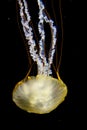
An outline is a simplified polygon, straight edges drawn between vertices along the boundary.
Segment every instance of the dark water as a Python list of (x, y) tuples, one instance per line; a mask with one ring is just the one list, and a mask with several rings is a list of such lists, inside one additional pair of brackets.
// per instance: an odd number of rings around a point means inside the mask
[[(74, 28), (73, 24), (74, 18), (73, 13), (73, 9), (72, 4), (74, 3), (70, 0), (62, 0), (61, 3), (63, 22), (64, 40), (63, 38), (63, 48), (62, 59), (60, 69), (60, 75), (63, 80), (67, 85), (68, 89), (68, 94), (65, 101), (56, 109), (50, 113), (49, 114), (41, 115), (33, 114), (23, 111), (17, 107), (16, 106), (12, 101), (12, 91), (16, 83), (22, 79), (23, 79), (27, 72), (29, 67), (28, 65), (28, 61), (25, 44), (27, 43), (24, 38), (23, 35), (18, 26), (19, 26), (17, 22), (17, 12), (19, 11), (16, 6), (16, 1), (12, 0), (8, 0), (8, 34), (9, 56), (9, 65), (8, 70), (9, 76), (7, 76), (7, 81), (6, 79), (7, 86), (3, 88), (4, 94), (4, 96), (1, 96), (4, 98), (5, 102), (3, 106), (4, 112), (4, 119), (9, 122), (7, 126), (9, 128), (19, 130), (24, 129), (24, 130), (29, 129), (39, 129), (37, 130), (46, 129), (44, 130), (49, 129), (57, 130), (55, 129), (63, 130), (68, 128), (70, 129), (79, 125), (79, 120), (81, 120), (77, 117), (81, 114), (80, 104), (81, 86), (81, 74), (80, 76), (81, 68), (81, 60), (80, 62), (81, 54), (81, 48), (80, 44), (76, 41), (76, 36), (74, 32)], [(34, 5), (34, 0), (29, 0), (28, 2), (30, 10), (33, 16), (34, 25), (36, 26), (37, 21), (36, 18), (37, 14), (34, 14), (34, 10), (35, 12), (39, 9), (36, 10), (37, 7), (36, 2)], [(58, 0), (53, 1), (54, 5), (54, 9), (56, 16), (57, 22), (59, 22), (59, 24), (58, 25), (62, 24), (60, 22)], [(49, 0), (44, 0), (45, 6), (47, 7), (47, 11), (50, 12), (50, 16), (55, 20), (53, 13), (51, 4)], [(58, 44), (61, 45), (61, 29), (59, 25), (58, 27), (57, 25), (59, 35), (60, 35)], [(36, 66), (32, 66), (35, 68), (32, 70), (36, 70)], [(35, 72), (32, 72), (32, 76), (33, 74)], [(48, 41), (49, 43), (49, 38)], [(60, 52), (60, 47), (59, 50)], [(2, 101), (3, 103), (3, 98)]]

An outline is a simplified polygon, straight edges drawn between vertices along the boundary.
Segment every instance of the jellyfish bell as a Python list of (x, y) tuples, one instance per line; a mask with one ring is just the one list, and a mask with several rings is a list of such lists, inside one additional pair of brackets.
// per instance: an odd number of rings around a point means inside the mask
[(41, 114), (48, 113), (55, 109), (61, 102), (63, 102), (67, 93), (67, 88), (66, 86), (61, 79), (57, 79), (50, 76), (42, 75), (38, 75), (34, 77), (29, 77), (25, 80), (20, 81), (22, 82), (17, 83), (15, 88), (13, 92), (13, 100), (16, 104), (19, 107), (24, 110), (28, 112), (38, 113)]
[[(29, 14), (27, 5), (26, 0), (23, 0), (23, 4), (21, 0), (18, 0), (20, 9), (20, 13), (21, 21), (26, 40), (28, 40), (29, 50), (31, 56), (34, 62), (36, 62), (37, 68), (37, 75), (35, 76), (29, 76), (30, 74), (30, 72), (28, 72), (24, 79), (19, 82), (16, 84), (12, 94), (12, 98), (15, 104), (20, 108), (28, 112), (36, 113), (39, 114), (43, 114), (51, 112), (53, 110), (61, 104), (64, 100), (67, 94), (67, 88), (66, 84), (62, 81), (57, 70), (56, 70), (54, 66), (54, 69), (57, 76), (55, 79), (52, 75), (52, 71), (51, 66), (53, 63), (53, 57), (55, 52), (56, 40), (56, 28), (53, 23), (53, 22), (49, 17), (44, 8), (45, 8), (44, 5), (41, 0), (37, 0), (37, 1), (39, 8), (39, 20), (38, 27), (39, 33), (41, 38), (38, 44), (39, 44), (39, 54), (38, 51), (37, 51), (35, 42), (33, 38), (32, 28), (28, 25), (31, 21), (31, 19), (30, 14)], [(44, 44), (45, 46), (45, 36), (44, 27), (43, 23), (45, 22), (48, 23), (50, 27), (51, 30), (52, 40), (51, 46), (49, 50), (48, 60), (47, 62), (45, 51)], [(24, 15), (26, 15), (26, 20), (24, 19)]]

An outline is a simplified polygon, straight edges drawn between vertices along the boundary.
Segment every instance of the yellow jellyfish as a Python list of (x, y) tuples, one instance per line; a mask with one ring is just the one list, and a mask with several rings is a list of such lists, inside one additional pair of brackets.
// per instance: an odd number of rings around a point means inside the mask
[[(30, 13), (28, 10), (27, 0), (18, 0), (18, 2), (20, 10), (20, 14), (21, 22), (26, 40), (27, 40), (29, 48), (29, 52), (32, 59), (37, 66), (37, 74), (32, 76), (30, 76), (30, 74), (31, 68), (29, 71), (23, 80), (22, 80), (16, 84), (12, 94), (12, 98), (14, 103), (20, 108), (30, 113), (33, 112), (31, 113), (43, 114), (48, 113), (52, 111), (60, 105), (64, 100), (67, 94), (67, 87), (65, 83), (62, 80), (59, 75), (59, 72), (53, 64), (53, 59), (56, 48), (57, 32), (56, 26), (54, 26), (54, 22), (50, 17), (44, 6), (43, 2), (41, 0), (37, 0), (37, 2), (39, 9), (38, 17), (39, 19), (38, 26), (39, 36), (40, 34), (40, 39), (38, 43), (39, 48), (39, 52), (36, 45), (36, 41), (34, 39), (33, 34), (33, 30), (31, 24), (31, 18)], [(51, 32), (51, 43), (50, 48), (48, 52), (48, 56), (46, 57), (45, 49), (45, 45), (46, 41), (45, 40), (45, 36), (44, 23), (50, 24), (49, 25)], [(58, 78), (53, 77), (52, 71), (52, 65), (57, 77)]]

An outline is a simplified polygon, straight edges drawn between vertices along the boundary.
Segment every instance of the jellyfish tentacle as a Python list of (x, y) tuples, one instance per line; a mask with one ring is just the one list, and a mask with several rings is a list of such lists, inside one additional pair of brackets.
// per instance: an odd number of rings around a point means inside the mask
[(32, 29), (30, 25), (31, 17), (29, 13), (27, 4), (26, 0), (23, 0), (23, 2), (20, 0), (18, 0), (18, 5), (19, 3), (20, 10), (21, 24), (22, 24), (24, 33), (26, 40), (28, 40), (29, 50), (30, 50), (30, 54), (33, 60), (37, 62), (38, 66), (38, 72), (39, 74), (43, 72), (41, 72), (42, 65), (41, 60), (38, 54), (37, 55), (37, 50), (34, 48), (36, 48), (36, 44), (34, 38), (33, 39), (33, 34)]
[[(27, 41), (28, 39), (28, 45), (30, 45), (30, 49), (29, 47), (30, 51), (30, 53), (34, 61), (36, 61), (38, 57), (37, 50), (35, 50), (36, 44), (35, 43), (35, 39), (34, 41), (33, 36), (32, 29), (29, 24), (31, 20), (31, 17), (29, 13), (27, 4), (25, 0), (23, 0), (23, 4), (21, 1), (22, 0), (17, 1), (19, 2), (20, 8), (21, 24), (22, 22), (23, 29), (26, 39)], [(23, 5), (24, 2), (24, 7)], [(26, 19), (25, 17), (26, 14)], [(25, 12), (25, 16), (24, 14)]]
[[(45, 53), (45, 47), (44, 49), (45, 43), (45, 37), (44, 24), (44, 18), (43, 14), (44, 6), (42, 2), (38, 0), (37, 3), (38, 1), (39, 11), (39, 16), (38, 29), (40, 36), (41, 39), (39, 41), (39, 46), (40, 52), (39, 50), (39, 55), (42, 60), (43, 64), (43, 68), (45, 69), (46, 65), (48, 64), (46, 60)], [(46, 73), (48, 71), (44, 70), (43, 71), (43, 73)]]
[[(50, 74), (52, 74), (52, 72), (50, 68), (51, 68), (51, 65), (53, 61), (53, 58), (55, 51), (56, 39), (57, 41), (56, 36), (56, 31), (57, 33), (56, 28), (53, 24), (54, 24), (53, 21), (52, 19), (51, 21), (51, 19), (47, 13), (47, 11), (43, 9), (45, 9), (43, 4), (42, 1), (38, 0), (39, 12), (39, 20), (40, 20), (38, 24), (38, 29), (41, 36), (41, 39), (39, 43), (40, 49), (40, 55), (44, 62), (44, 64), (47, 68), (46, 72), (48, 72), (48, 76)], [(45, 52), (44, 49), (45, 36), (44, 27), (44, 22), (49, 23), (51, 30), (52, 39), (52, 43), (49, 53), (49, 58), (48, 59), (49, 63), (47, 63), (46, 58), (44, 52)]]
[(55, 25), (54, 27), (54, 22), (53, 21), (49, 16), (46, 10), (44, 13), (44, 18), (46, 23), (49, 23), (51, 31), (52, 41), (51, 42), (51, 46), (49, 51), (49, 55), (48, 62), (49, 60), (49, 65), (51, 65), (53, 61), (53, 57), (55, 52), (55, 49), (57, 38), (56, 39), (57, 34), (57, 30)]
[[(33, 37), (33, 31), (31, 25), (30, 27), (31, 17), (28, 10), (28, 6), (26, 0), (18, 0), (19, 5), (20, 9), (20, 13), (21, 21), (23, 28), (24, 33), (26, 40), (28, 40), (29, 49), (31, 57), (32, 57), (33, 61), (37, 62), (38, 72), (38, 74), (43, 74), (48, 75), (52, 74), (51, 67), (51, 65), (53, 61), (53, 57), (55, 52), (56, 38), (56, 26), (55, 28), (54, 23), (46, 12), (45, 9), (43, 2), (41, 0), (37, 0), (37, 1), (39, 8), (39, 19), (38, 28), (41, 39), (40, 38), (38, 45), (39, 43), (39, 54), (37, 53), (36, 44), (36, 43)], [(45, 47), (44, 49), (45, 43), (45, 35), (44, 26), (44, 22), (49, 23), (51, 29), (52, 41), (51, 47), (49, 51), (49, 53), (48, 62), (47, 62), (45, 54)]]
[(45, 18), (44, 14), (44, 10), (45, 8), (43, 3), (41, 2), (43, 1), (38, 0), (37, 3), (38, 1), (39, 11), (39, 20), (38, 27), (39, 33), (41, 38), (39, 42), (39, 47), (40, 49), (39, 54), (42, 60), (43, 64), (43, 74), (48, 75), (52, 74), (52, 72), (49, 67), (49, 65), (46, 59), (45, 52), (45, 37), (44, 24), (45, 21), (44, 16)]

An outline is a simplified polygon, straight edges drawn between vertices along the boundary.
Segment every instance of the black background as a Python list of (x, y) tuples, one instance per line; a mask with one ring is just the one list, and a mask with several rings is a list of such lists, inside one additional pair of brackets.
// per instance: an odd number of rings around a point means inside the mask
[[(27, 67), (28, 61), (26, 51), (22, 37), (21, 37), (17, 22), (16, 0), (8, 0), (8, 37), (9, 51), (8, 53), (9, 65), (8, 69), (9, 75), (6, 80), (8, 86), (4, 88), (4, 93), (3, 97), (5, 101), (4, 108), (5, 117), (4, 120), (9, 122), (7, 126), (8, 128), (15, 129), (19, 129), (19, 130), (23, 128), (24, 130), (29, 129), (50, 129), (52, 128), (53, 130), (58, 129), (65, 129), (69, 128), (69, 129), (77, 127), (78, 128), (80, 124), (81, 118), (80, 120), (79, 115), (81, 115), (80, 101), (81, 95), (81, 47), (80, 45), (76, 39), (76, 35), (75, 31), (74, 20), (73, 12), (74, 10), (73, 5), (73, 1), (71, 0), (62, 0), (62, 5), (63, 25), (64, 34), (63, 51), (62, 60), (60, 70), (60, 75), (63, 80), (66, 84), (68, 88), (68, 94), (65, 100), (60, 106), (50, 113), (49, 114), (41, 115), (28, 113), (20, 109), (13, 103), (12, 98), (12, 91), (16, 83), (22, 79), (23, 79), (26, 74), (28, 70), (28, 65)], [(54, 3), (56, 12), (56, 17), (58, 17), (57, 14), (58, 4), (58, 0), (54, 0)], [(50, 12), (50, 1), (44, 1)], [(33, 6), (33, 12), (34, 10), (34, 6), (33, 4), (34, 0), (30, 1)]]

